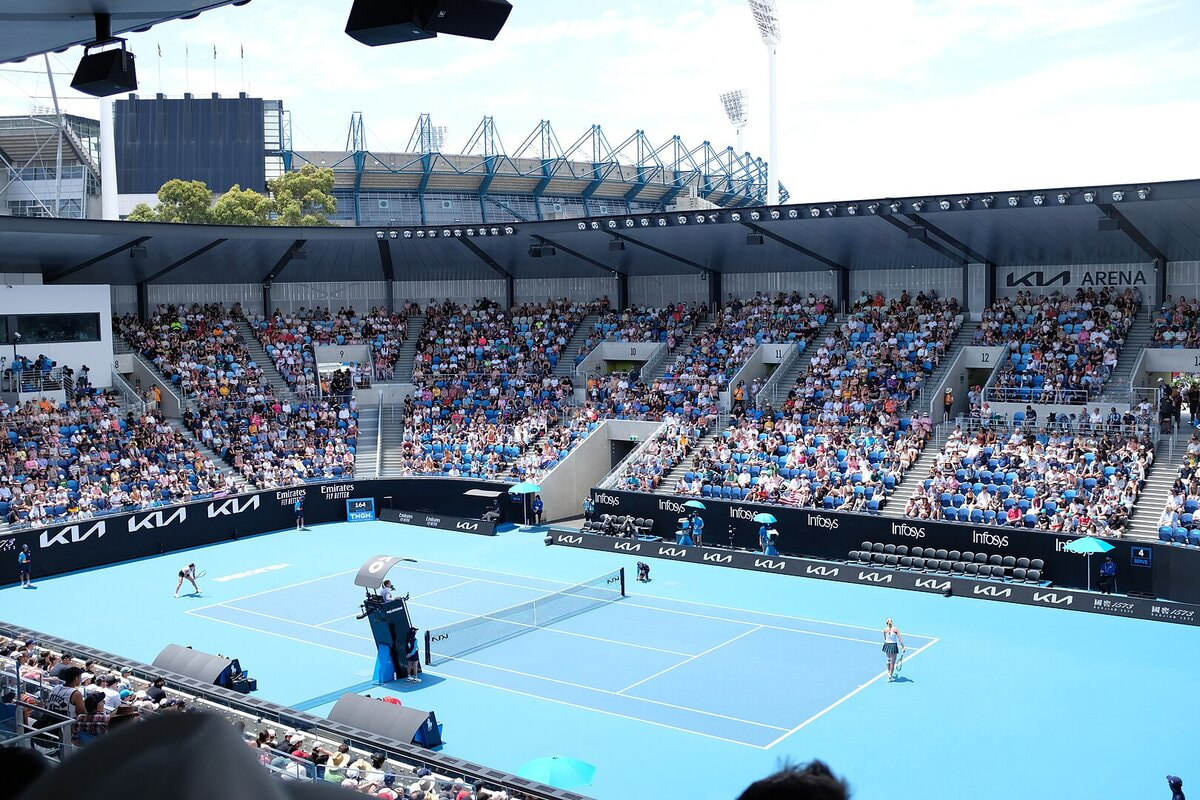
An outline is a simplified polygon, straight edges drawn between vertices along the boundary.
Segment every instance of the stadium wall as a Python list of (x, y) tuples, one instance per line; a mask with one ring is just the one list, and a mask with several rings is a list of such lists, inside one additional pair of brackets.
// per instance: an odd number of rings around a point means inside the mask
[(1166, 293), (1175, 297), (1182, 295), (1190, 299), (1200, 297), (1200, 261), (1181, 261), (1168, 263)]
[(806, 296), (810, 292), (820, 297), (826, 295), (838, 302), (838, 280), (827, 270), (800, 272), (749, 272), (729, 273), (722, 275), (722, 290), (725, 295), (732, 294), (736, 297), (753, 297), (758, 290), (768, 295), (774, 295), (781, 292), (788, 293), (796, 291)]
[(635, 306), (663, 307), (671, 303), (708, 302), (708, 281), (701, 279), (699, 272), (685, 275), (669, 275), (629, 276), (628, 283), (629, 304)]
[[(842, 561), (865, 541), (981, 552), (991, 555), (1038, 558), (1045, 562), (1044, 577), (1058, 586), (1081, 588), (1088, 585), (1088, 558), (1062, 550), (1074, 537), (1027, 529), (929, 521), (725, 501), (704, 497), (705, 538), (710, 544), (727, 545), (746, 550), (758, 549), (758, 523), (751, 521), (756, 512), (769, 512), (778, 518), (780, 554)], [(1142, 592), (1186, 603), (1200, 603), (1200, 549), (1109, 539), (1118, 568), (1118, 585), (1121, 593)], [(625, 491), (592, 489), (596, 512), (653, 519), (657, 533), (674, 532), (678, 518), (687, 511), (682, 504), (686, 498)], [(1150, 550), (1152, 567), (1134, 567), (1131, 563), (1133, 549)], [(1098, 572), (1099, 563), (1092, 559), (1091, 571)]]
[(397, 281), (393, 286), (393, 295), (398, 307), (407, 299), (415, 300), (424, 308), (432, 297), (440, 301), (448, 298), (453, 302), (459, 304), (471, 304), (481, 298), (487, 298), (501, 303), (505, 301), (506, 288), (504, 279), (474, 279), (462, 280)]
[(1056, 290), (1072, 294), (1079, 288), (1110, 288), (1121, 290), (1132, 288), (1139, 290), (1144, 302), (1157, 305), (1155, 273), (1152, 263), (1137, 263), (1090, 265), (1050, 265), (1026, 267), (1000, 266), (995, 269), (996, 296), (1012, 296), (1024, 291), (1036, 294), (1045, 294)]
[(472, 488), (505, 491), (509, 485), (459, 479), (410, 478), (314, 484), (215, 498), (205, 501), (144, 510), (140, 512), (93, 517), (69, 523), (11, 531), (0, 536), (0, 555), (11, 555), (1, 560), (0, 585), (17, 582), (15, 554), (27, 543), (32, 551), (35, 578), (106, 565), (294, 527), (293, 502), (304, 496), (306, 524), (345, 521), (347, 499), (374, 498), (377, 509), (391, 503), (394, 507), (419, 512), (452, 513), (460, 517), (481, 517), (490, 505), (490, 498), (463, 494)]
[(871, 270), (850, 270), (850, 283), (851, 301), (864, 292), (872, 296), (877, 292), (882, 292), (886, 298), (899, 297), (906, 289), (912, 296), (922, 291), (935, 290), (939, 297), (963, 299), (963, 270), (956, 268), (912, 268), (906, 269)]
[(514, 280), (514, 298), (516, 303), (537, 302), (552, 298), (556, 299), (564, 297), (574, 301), (587, 302), (607, 295), (614, 307), (617, 302), (617, 283), (612, 277), (568, 277), (564, 278), (545, 278), (534, 280)]

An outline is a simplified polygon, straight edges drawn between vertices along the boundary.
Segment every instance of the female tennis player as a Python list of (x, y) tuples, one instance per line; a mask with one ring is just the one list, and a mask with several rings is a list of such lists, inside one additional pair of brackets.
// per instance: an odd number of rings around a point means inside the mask
[(884, 643), (882, 649), (887, 659), (888, 682), (894, 681), (894, 672), (898, 653), (904, 648), (903, 638), (899, 630), (894, 627), (892, 619), (887, 618), (883, 632), (883, 639)]
[(179, 571), (177, 585), (174, 596), (178, 598), (179, 589), (186, 578), (193, 586), (196, 594), (200, 594), (199, 588), (196, 582), (196, 566), (193, 561), (184, 568)]

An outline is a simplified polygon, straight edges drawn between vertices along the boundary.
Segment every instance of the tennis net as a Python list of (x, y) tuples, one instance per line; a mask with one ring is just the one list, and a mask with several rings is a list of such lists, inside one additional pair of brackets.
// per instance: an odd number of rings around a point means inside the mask
[(437, 665), (603, 606), (625, 596), (624, 567), (613, 572), (522, 604), (427, 631), (425, 638), (425, 664)]

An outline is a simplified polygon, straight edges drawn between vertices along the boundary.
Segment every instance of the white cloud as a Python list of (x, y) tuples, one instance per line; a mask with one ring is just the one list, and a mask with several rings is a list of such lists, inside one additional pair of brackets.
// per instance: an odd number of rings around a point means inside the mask
[[(1194, 55), (1200, 43), (1200, 5), (1174, 0), (779, 0), (784, 43), (779, 50), (780, 174), (796, 200), (1092, 182), (1190, 177), (1199, 172), (1188, 134), (1200, 124), (1200, 69)], [(740, 87), (748, 91), (751, 123), (746, 132), (746, 149), (765, 158), (767, 146), (766, 58), (744, 0), (571, 3), (554, 0), (516, 0), (510, 21), (495, 43), (448, 37), (392, 47), (366, 48), (342, 34), (348, 4), (316, 0), (260, 0), (243, 7), (222, 9), (133, 36), (144, 94), (214, 91), (212, 45), (218, 46), (215, 89), (228, 96), (243, 88), (258, 96), (280, 98), (293, 113), (296, 147), (303, 149), (340, 149), (351, 112), (364, 111), (370, 147), (383, 151), (402, 149), (420, 112), (449, 127), (448, 148), (461, 148), (484, 115), (492, 115), (510, 153), (542, 119), (550, 119), (565, 149), (597, 122), (614, 146), (639, 129), (657, 146), (677, 134), (689, 149), (708, 139), (719, 150), (735, 139), (718, 100), (719, 93)], [(0, 71), (0, 113), (27, 112), (31, 94), (48, 103), (46, 79), (30, 60), (24, 73)], [(94, 116), (96, 102), (70, 98), (67, 108)], [(56, 69), (71, 71), (78, 54), (51, 57)], [(182, 51), (186, 42), (192, 54), (186, 71)]]

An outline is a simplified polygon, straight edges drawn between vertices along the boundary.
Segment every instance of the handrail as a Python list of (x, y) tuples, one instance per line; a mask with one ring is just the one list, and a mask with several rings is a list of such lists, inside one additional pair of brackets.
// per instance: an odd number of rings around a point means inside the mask
[(132, 385), (122, 376), (115, 369), (112, 373), (112, 379), (113, 387), (117, 389), (126, 399), (127, 404), (133, 408), (138, 416), (144, 415), (147, 407), (145, 400), (140, 397)]
[(791, 342), (792, 347), (788, 355), (780, 362), (767, 380), (760, 388), (753, 400), (755, 408), (762, 408), (760, 398), (770, 397), (769, 404), (776, 408), (778, 401), (777, 390), (783, 375), (787, 373), (807, 349), (807, 345), (801, 347), (799, 343)]
[(645, 449), (662, 433), (664, 427), (669, 423), (664, 420), (645, 440), (627, 454), (601, 481), (597, 487), (611, 489), (618, 488), (613, 485), (624, 466), (632, 459), (640, 456)]
[(375, 477), (379, 478), (381, 474), (382, 454), (382, 441), (384, 394), (383, 390), (379, 390), (379, 397), (378, 420), (376, 435), (376, 452)]

